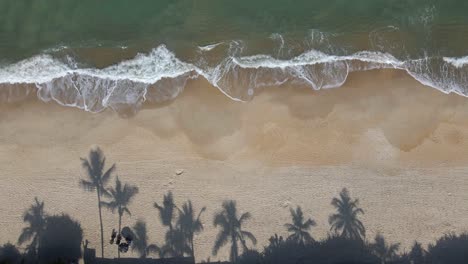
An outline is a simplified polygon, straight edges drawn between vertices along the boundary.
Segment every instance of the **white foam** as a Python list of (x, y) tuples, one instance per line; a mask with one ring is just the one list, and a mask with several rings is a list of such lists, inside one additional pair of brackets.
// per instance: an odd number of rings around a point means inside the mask
[(53, 58), (49, 55), (40, 55), (0, 68), (0, 83), (9, 83), (13, 84), (24, 83), (42, 83), (47, 82), (53, 79), (65, 76), (71, 69), (63, 63)]
[(458, 68), (459, 68), (463, 67), (468, 64), (468, 56), (464, 56), (466, 57), (457, 58), (451, 57), (444, 57), (443, 60), (448, 63), (449, 63), (454, 66)]
[[(108, 108), (118, 109), (123, 106), (133, 108), (136, 112), (144, 101), (160, 102), (173, 99), (182, 92), (188, 79), (202, 76), (232, 100), (243, 101), (251, 100), (257, 89), (270, 86), (278, 86), (287, 82), (304, 84), (316, 90), (339, 87), (346, 81), (349, 72), (385, 68), (400, 69), (405, 70), (418, 81), (447, 93), (453, 92), (466, 96), (468, 92), (468, 75), (459, 68), (468, 63), (468, 57), (458, 58), (443, 58), (440, 68), (429, 58), (418, 60), (400, 61), (389, 53), (364, 51), (345, 56), (330, 55), (316, 50), (310, 50), (290, 59), (277, 59), (270, 55), (238, 56), (244, 47), (241, 41), (233, 41), (229, 45), (226, 56), (222, 61), (213, 66), (197, 66), (180, 60), (163, 45), (156, 48), (147, 54), (139, 54), (134, 58), (102, 69), (90, 68), (79, 68), (72, 58), (68, 58), (67, 64), (48, 55), (39, 55), (13, 64), (0, 67), (0, 84), (36, 84), (39, 98), (45, 101), (55, 101), (61, 105), (81, 108), (87, 111), (98, 112)], [(206, 50), (211, 50), (222, 43), (218, 43), (200, 48)]]
[(198, 46), (199, 49), (203, 51), (210, 51), (219, 46), (220, 45), (224, 44), (224, 42), (220, 42), (218, 43), (211, 44), (204, 46)]

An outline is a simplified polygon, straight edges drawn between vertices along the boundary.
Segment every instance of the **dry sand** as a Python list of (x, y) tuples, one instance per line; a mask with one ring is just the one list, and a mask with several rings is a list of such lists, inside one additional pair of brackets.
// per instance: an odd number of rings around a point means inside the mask
[[(191, 198), (196, 208), (208, 207), (202, 218), (205, 230), (195, 238), (197, 260), (228, 258), (225, 250), (214, 257), (210, 255), (217, 229), (212, 226), (213, 215), (225, 199), (236, 199), (240, 212), (252, 212), (253, 218), (245, 227), (256, 235), (259, 242), (256, 248), (261, 250), (273, 233), (286, 235), (283, 224), (289, 221), (289, 206), (301, 205), (307, 217), (312, 217), (319, 224), (311, 232), (315, 238), (325, 237), (329, 229), (328, 215), (334, 211), (329, 202), (346, 186), (353, 196), (359, 198), (365, 213), (363, 219), (369, 240), (379, 231), (392, 242), (402, 242), (403, 249), (407, 249), (415, 239), (426, 244), (445, 233), (468, 231), (468, 99), (454, 95), (447, 95), (419, 84), (402, 72), (386, 70), (352, 74), (344, 87), (320, 92), (286, 87), (267, 89), (249, 103), (232, 102), (201, 79), (192, 81), (182, 96), (164, 106), (147, 107), (132, 118), (124, 119), (109, 111), (98, 114), (89, 114), (79, 110), (33, 101), (0, 106), (0, 208), (0, 242), (15, 242), (22, 227), (22, 214), (36, 196), (44, 200), (47, 213), (68, 213), (81, 222), (86, 237), (99, 252), (99, 227), (95, 195), (81, 190), (77, 181), (85, 176), (78, 157), (86, 157), (91, 146), (98, 145), (105, 151), (109, 165), (116, 162), (120, 179), (138, 186), (140, 190), (130, 208), (133, 216), (123, 218), (124, 225), (133, 225), (137, 219), (144, 219), (148, 225), (150, 241), (162, 245), (164, 231), (152, 202), (160, 202), (164, 193), (172, 189), (177, 205)], [(118, 217), (104, 210), (106, 240)], [(116, 256), (116, 249), (107, 244), (106, 256)], [(178, 169), (184, 169), (184, 174), (176, 175)]]

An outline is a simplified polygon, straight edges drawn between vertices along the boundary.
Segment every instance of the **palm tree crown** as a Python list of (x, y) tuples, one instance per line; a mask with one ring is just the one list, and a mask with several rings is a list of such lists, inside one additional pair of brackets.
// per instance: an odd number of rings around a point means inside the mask
[(247, 212), (242, 214), (239, 218), (237, 215), (237, 210), (235, 201), (225, 201), (222, 205), (223, 209), (215, 215), (213, 223), (215, 227), (222, 227), (217, 236), (213, 249), (213, 255), (216, 255), (221, 247), (228, 243), (229, 239), (231, 243), (230, 257), (230, 261), (234, 263), (236, 262), (239, 254), (238, 245), (237, 241), (240, 241), (244, 251), (248, 250), (246, 243), (246, 239), (249, 239), (255, 245), (257, 241), (254, 235), (247, 231), (242, 230), (243, 223), (251, 218), (251, 214)]
[(110, 179), (112, 173), (115, 169), (115, 164), (112, 165), (108, 170), (104, 172), (105, 164), (105, 157), (99, 147), (90, 151), (88, 159), (81, 158), (83, 168), (87, 171), (88, 180), (80, 179), (80, 186), (87, 191), (94, 191), (96, 190), (98, 202), (98, 207), (100, 224), (101, 234), (101, 256), (104, 257), (104, 239), (102, 219), (101, 204), (101, 197), (104, 195), (109, 195), (105, 188), (106, 185)]
[(36, 196), (35, 203), (31, 205), (29, 209), (26, 210), (23, 216), (23, 221), (28, 223), (28, 227), (24, 227), (18, 239), (18, 244), (23, 244), (26, 242), (31, 240), (31, 242), (27, 249), (36, 255), (39, 244), (40, 237), (43, 232), (45, 228), (46, 221), (46, 217), (44, 211), (44, 202), (40, 202)]
[(292, 219), (292, 223), (285, 224), (285, 226), (290, 233), (291, 233), (288, 239), (296, 242), (302, 244), (313, 242), (314, 240), (310, 234), (309, 231), (312, 227), (316, 225), (315, 221), (309, 218), (310, 219), (305, 220), (301, 207), (297, 206), (296, 210), (290, 208), (290, 211)]
[(336, 209), (338, 212), (329, 216), (329, 222), (331, 226), (331, 230), (337, 232), (341, 231), (341, 236), (349, 239), (353, 239), (362, 240), (365, 236), (365, 228), (362, 222), (358, 218), (359, 214), (364, 214), (364, 211), (358, 207), (359, 203), (359, 199), (352, 200), (347, 189), (343, 188), (341, 192), (339, 198), (333, 198), (331, 203)]

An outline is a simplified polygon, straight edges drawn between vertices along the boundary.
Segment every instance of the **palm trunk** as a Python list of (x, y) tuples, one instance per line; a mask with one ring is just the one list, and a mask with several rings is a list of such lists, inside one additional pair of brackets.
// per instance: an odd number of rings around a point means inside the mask
[[(122, 214), (120, 212), (121, 211), (119, 207), (119, 216), (118, 230), (118, 234), (121, 235), (121, 222)], [(118, 250), (118, 258), (120, 258), (120, 250)]]
[(232, 242), (231, 253), (231, 261), (232, 263), (236, 263), (237, 262), (238, 252), (237, 240), (235, 235), (234, 234), (231, 238)]
[[(171, 239), (171, 242), (169, 246), (171, 253), (172, 254), (177, 257), (179, 256), (179, 252), (177, 252), (176, 247), (175, 247), (173, 239)], [(171, 222), (169, 224), (169, 230), (171, 238), (174, 236), (172, 222), (171, 224), (172, 220), (171, 219)]]
[(98, 187), (97, 189), (98, 206), (99, 214), (100, 225), (101, 237), (101, 255), (103, 259), (104, 257), (104, 243), (103, 236), (104, 238), (103, 225), (102, 219), (101, 204), (100, 193)]
[(194, 245), (193, 238), (193, 234), (191, 234), (190, 239), (191, 251), (191, 255), (193, 258), (194, 259), (195, 259), (194, 252)]

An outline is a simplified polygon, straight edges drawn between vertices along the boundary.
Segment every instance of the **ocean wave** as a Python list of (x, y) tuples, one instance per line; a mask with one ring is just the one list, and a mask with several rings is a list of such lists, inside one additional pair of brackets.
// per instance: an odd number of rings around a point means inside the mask
[(202, 51), (210, 51), (217, 47), (218, 46), (224, 44), (224, 42), (218, 42), (220, 43), (216, 43), (203, 46), (198, 46), (198, 48)]
[(467, 65), (468, 65), (468, 56), (463, 57), (459, 58), (445, 57), (443, 59), (444, 61), (451, 64), (452, 65), (458, 68), (461, 68)]
[[(195, 78), (204, 78), (231, 99), (239, 101), (248, 101), (254, 96), (257, 90), (264, 87), (277, 86), (287, 83), (305, 85), (315, 90), (340, 87), (345, 83), (350, 72), (377, 69), (396, 69), (405, 70), (418, 81), (446, 93), (452, 92), (468, 97), (468, 78), (467, 71), (468, 57), (458, 58), (427, 58), (402, 61), (387, 53), (378, 51), (363, 51), (348, 55), (333, 55), (312, 49), (289, 59), (280, 59), (264, 54), (249, 56), (240, 56), (243, 48), (241, 41), (228, 43), (217, 43), (199, 48), (204, 56), (209, 56), (219, 46), (225, 46), (226, 51), (222, 57), (213, 63), (199, 62), (188, 63), (181, 60), (163, 44), (146, 54), (139, 54), (133, 58), (102, 69), (92, 68), (80, 68), (73, 59), (60, 60), (51, 55), (43, 54), (13, 64), (0, 66), (0, 88), (3, 101), (14, 101), (12, 97), (22, 93), (13, 91), (14, 87), (34, 85), (37, 89), (37, 96), (44, 101), (54, 101), (64, 106), (75, 107), (92, 112), (99, 112), (109, 108), (119, 112), (136, 113), (145, 102), (159, 103), (175, 99), (183, 90), (188, 80)], [(273, 37), (280, 40), (279, 36)], [(30, 93), (30, 88), (26, 89)]]

